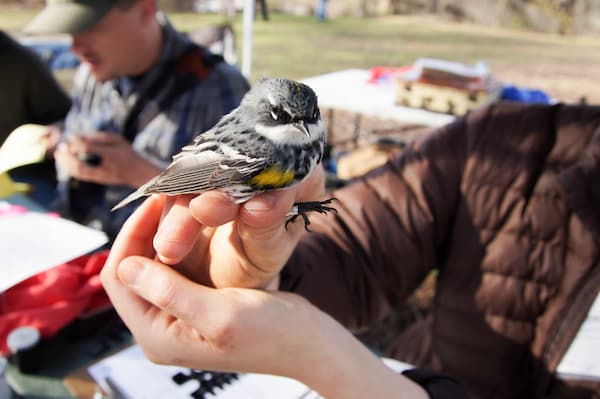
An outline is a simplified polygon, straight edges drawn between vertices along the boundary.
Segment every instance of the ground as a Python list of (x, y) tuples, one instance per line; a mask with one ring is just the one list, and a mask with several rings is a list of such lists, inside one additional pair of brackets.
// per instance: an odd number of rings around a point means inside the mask
[[(564, 102), (576, 102), (585, 97), (589, 103), (600, 103), (600, 85), (594, 83), (600, 81), (600, 43), (595, 36), (562, 36), (462, 23), (452, 23), (433, 16), (393, 16), (373, 18), (347, 18), (331, 19), (321, 24), (311, 16), (300, 17), (273, 13), (268, 21), (257, 18), (253, 26), (252, 81), (262, 76), (283, 76), (298, 79), (347, 68), (368, 68), (374, 66), (403, 66), (411, 63), (420, 57), (432, 57), (467, 63), (472, 63), (482, 60), (488, 64), (493, 75), (504, 82), (524, 87), (544, 90), (554, 98)], [(36, 10), (29, 8), (0, 6), (0, 27), (15, 34), (35, 15)], [(168, 13), (176, 28), (189, 31), (225, 21), (219, 14)], [(239, 13), (231, 22), (237, 37), (238, 59), (242, 59), (242, 17)]]

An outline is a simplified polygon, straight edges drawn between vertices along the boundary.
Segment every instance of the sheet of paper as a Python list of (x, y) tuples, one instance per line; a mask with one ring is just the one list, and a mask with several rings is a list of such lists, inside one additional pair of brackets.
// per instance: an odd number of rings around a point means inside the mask
[(28, 124), (19, 127), (12, 131), (0, 148), (0, 174), (20, 166), (36, 163), (43, 160), (48, 146), (48, 139), (46, 135), (47, 127), (42, 125)]
[[(147, 360), (138, 345), (134, 345), (91, 366), (88, 370), (93, 379), (106, 391), (117, 389), (122, 396), (131, 399), (150, 399), (155, 398), (188, 399), (200, 386), (198, 381), (190, 380), (180, 385), (174, 382), (173, 377), (179, 373), (189, 374), (189, 369), (172, 366), (157, 365)], [(290, 399), (321, 398), (318, 394), (314, 393), (304, 385), (292, 379), (272, 375), (252, 374), (238, 374), (235, 379), (214, 388), (213, 395), (205, 392), (205, 396), (195, 396), (219, 399)]]
[(567, 378), (572, 377), (576, 377), (588, 379), (600, 380), (600, 361), (597, 359), (600, 354), (600, 293), (590, 309), (586, 318), (572, 343), (560, 363), (557, 369), (557, 373)]
[[(2, 257), (0, 264), (0, 293), (31, 276), (90, 252), (100, 247), (108, 241), (107, 236), (102, 232), (67, 220), (53, 215), (35, 212), (10, 212), (6, 210), (0, 214), (0, 253)], [(8, 203), (0, 201), (0, 206), (6, 207)]]
[[(190, 370), (180, 367), (156, 365), (147, 360), (138, 345), (134, 345), (90, 366), (88, 370), (93, 379), (106, 391), (116, 391), (124, 397), (129, 399), (162, 398), (179, 399), (192, 398), (191, 394), (199, 388), (198, 381), (191, 380), (179, 385), (174, 382), (173, 377), (179, 373), (189, 374)], [(235, 379), (214, 389), (213, 393), (201, 390), (204, 396), (199, 395), (193, 396), (218, 399), (323, 399), (320, 395), (296, 380), (277, 376), (260, 374), (238, 374)], [(412, 367), (408, 364), (389, 359), (382, 359), (387, 366), (399, 372)]]

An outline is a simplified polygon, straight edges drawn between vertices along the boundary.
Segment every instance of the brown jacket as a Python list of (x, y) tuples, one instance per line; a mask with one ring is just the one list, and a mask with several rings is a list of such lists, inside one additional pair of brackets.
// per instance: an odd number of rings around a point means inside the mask
[(336, 193), (338, 214), (311, 217), (313, 233), (306, 235), (282, 274), (282, 288), (298, 292), (351, 328), (364, 327), (386, 315), (392, 309), (400, 306), (433, 268), (439, 269), (431, 323), (413, 327), (411, 342), (399, 336), (395, 353), (402, 360), (428, 366), (458, 378), (482, 398), (576, 398), (599, 397), (600, 383), (588, 383), (589, 390), (572, 381), (567, 385), (552, 375), (600, 289), (600, 107), (527, 105), (503, 103), (476, 111), (422, 139), (381, 168)]

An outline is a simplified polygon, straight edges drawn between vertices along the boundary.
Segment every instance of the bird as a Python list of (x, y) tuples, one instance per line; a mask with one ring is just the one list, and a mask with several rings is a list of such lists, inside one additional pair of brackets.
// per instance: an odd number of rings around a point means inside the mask
[[(211, 190), (221, 190), (234, 202), (240, 204), (265, 191), (288, 188), (304, 180), (317, 166), (323, 158), (325, 135), (316, 94), (308, 85), (286, 78), (264, 78), (258, 80), (242, 99), (238, 107), (224, 116), (210, 129), (196, 136), (191, 144), (183, 147), (174, 157), (165, 170), (144, 184), (112, 208), (113, 211), (142, 197), (153, 194), (177, 195), (182, 194), (199, 194)], [(302, 216), (306, 231), (310, 222), (307, 213), (313, 211), (321, 213), (337, 210), (329, 205), (335, 198), (325, 200), (294, 203), (284, 227)]]

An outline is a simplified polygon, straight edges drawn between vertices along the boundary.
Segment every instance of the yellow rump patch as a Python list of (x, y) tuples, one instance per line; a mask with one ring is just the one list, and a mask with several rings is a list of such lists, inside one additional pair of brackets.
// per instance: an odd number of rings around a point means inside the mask
[(273, 166), (266, 169), (251, 179), (251, 184), (254, 186), (259, 188), (264, 187), (279, 188), (288, 186), (292, 182), (294, 178), (294, 172), (289, 170), (283, 171)]

